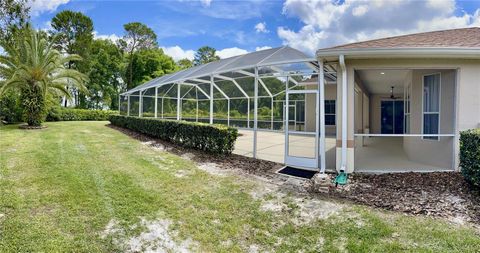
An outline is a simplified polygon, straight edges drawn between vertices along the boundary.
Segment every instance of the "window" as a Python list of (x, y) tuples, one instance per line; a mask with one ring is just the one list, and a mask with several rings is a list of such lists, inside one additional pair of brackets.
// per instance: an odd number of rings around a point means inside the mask
[(336, 121), (336, 117), (335, 112), (336, 114), (336, 109), (335, 100), (325, 100), (325, 125), (335, 125)]
[[(427, 75), (423, 77), (423, 134), (439, 134), (440, 116), (440, 74), (434, 74), (432, 75)], [(433, 137), (423, 137), (426, 139), (438, 140), (438, 136)]]

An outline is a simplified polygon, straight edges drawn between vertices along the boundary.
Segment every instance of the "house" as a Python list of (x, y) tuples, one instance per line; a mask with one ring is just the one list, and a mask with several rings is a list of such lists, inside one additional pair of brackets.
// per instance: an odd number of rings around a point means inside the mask
[(459, 131), (480, 127), (480, 28), (466, 28), (407, 35), (342, 45), (318, 50), (314, 59), (291, 47), (274, 48), (220, 60), (157, 78), (122, 94), (120, 113), (129, 115), (224, 124), (238, 128), (242, 134), (237, 141), (235, 153), (283, 163), (288, 165), (313, 170), (341, 170), (363, 172), (449, 171), (458, 169)]
[(377, 170), (383, 171), (424, 170), (430, 171), (445, 170), (454, 170), (458, 168), (459, 132), (463, 130), (480, 127), (480, 28), (465, 28), (407, 35), (355, 43), (317, 50), (316, 56), (320, 62), (338, 62), (341, 68), (337, 80), (337, 104), (347, 101), (346, 106), (337, 111), (337, 115), (347, 114), (337, 126), (337, 138), (336, 153), (345, 160), (337, 159), (337, 168), (344, 166), (350, 171), (356, 170), (365, 171)]

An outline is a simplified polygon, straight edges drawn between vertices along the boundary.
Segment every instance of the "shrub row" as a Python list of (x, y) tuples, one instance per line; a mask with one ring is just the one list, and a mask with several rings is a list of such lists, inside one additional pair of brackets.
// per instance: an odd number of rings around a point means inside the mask
[(235, 142), (238, 135), (237, 129), (221, 125), (212, 125), (203, 123), (169, 120), (150, 118), (143, 118), (128, 116), (112, 115), (109, 119), (112, 124), (116, 126), (122, 127), (180, 145), (185, 147), (197, 149), (213, 153), (222, 154), (229, 154), (233, 151)]
[(472, 129), (470, 130), (462, 131), (460, 135), (460, 165), (462, 173), (467, 181), (474, 186), (480, 188), (480, 129)]
[(108, 120), (110, 115), (115, 115), (119, 113), (117, 111), (105, 110), (94, 110), (82, 109), (66, 108), (54, 107), (49, 110), (46, 119), (48, 121), (103, 121)]

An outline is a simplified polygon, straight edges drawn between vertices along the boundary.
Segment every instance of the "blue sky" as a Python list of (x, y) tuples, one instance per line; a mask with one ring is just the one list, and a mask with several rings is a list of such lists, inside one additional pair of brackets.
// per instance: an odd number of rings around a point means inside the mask
[(40, 29), (48, 29), (51, 18), (60, 11), (68, 9), (82, 12), (92, 18), (97, 37), (115, 39), (123, 35), (123, 24), (136, 21), (145, 23), (157, 33), (159, 45), (175, 59), (192, 58), (194, 50), (205, 45), (216, 47), (221, 57), (227, 57), (264, 48), (289, 45), (310, 54), (319, 48), (368, 39), (416, 32), (473, 26), (480, 26), (480, 1), (428, 0), (423, 1), (415, 0), (396, 1), (392, 0), (363, 1), (351, 0), (340, 1), (320, 0), (316, 1), (310, 0), (252, 0), (238, 1), (202, 0), (198, 1), (182, 0), (148, 1), (120, 0), (115, 1), (71, 0), (37, 0), (32, 3), (33, 22)]

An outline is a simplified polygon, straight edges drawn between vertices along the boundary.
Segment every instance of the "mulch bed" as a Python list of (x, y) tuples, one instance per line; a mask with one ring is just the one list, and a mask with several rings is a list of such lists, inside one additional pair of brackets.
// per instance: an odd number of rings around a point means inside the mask
[(351, 175), (347, 186), (342, 187), (331, 190), (329, 194), (333, 196), (349, 199), (355, 202), (388, 210), (392, 210), (412, 214), (420, 214), (447, 218), (457, 222), (467, 221), (480, 224), (480, 192), (473, 190), (466, 182), (461, 174), (456, 172), (435, 172), (433, 173), (403, 173), (381, 174), (374, 175), (370, 174), (357, 174)]
[[(460, 173), (450, 172), (436, 172), (434, 173), (397, 173), (372, 175), (374, 174), (355, 174), (349, 175), (349, 180), (346, 186), (336, 188), (332, 187), (328, 193), (314, 193), (336, 198), (347, 199), (353, 202), (384, 209), (402, 212), (415, 215), (425, 215), (446, 218), (455, 222), (461, 223), (465, 221), (472, 222), (480, 226), (480, 192), (470, 189)], [(272, 172), (282, 167), (282, 164), (233, 154), (229, 155), (216, 155), (197, 150), (189, 149), (152, 137), (129, 130), (111, 125), (106, 125), (143, 142), (155, 142), (151, 145), (163, 145), (168, 151), (177, 155), (183, 155), (187, 153), (193, 154), (192, 160), (198, 163), (215, 163), (226, 169), (239, 169), (248, 173), (270, 178), (274, 176)]]

